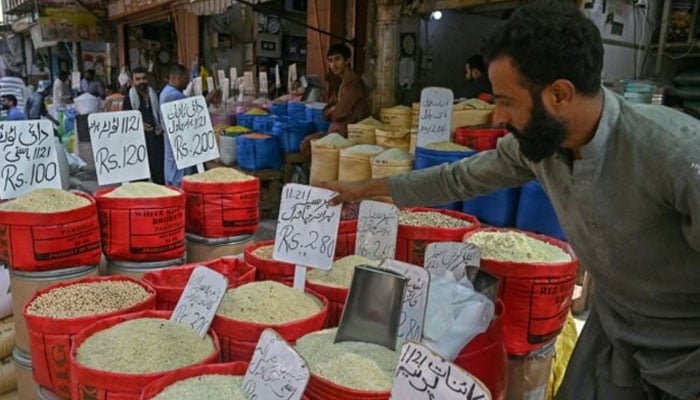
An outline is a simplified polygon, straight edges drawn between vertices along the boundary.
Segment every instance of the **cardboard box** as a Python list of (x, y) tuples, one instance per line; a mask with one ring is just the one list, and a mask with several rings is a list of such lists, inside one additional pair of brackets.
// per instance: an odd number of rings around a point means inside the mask
[(548, 383), (552, 368), (554, 352), (555, 351), (554, 342), (552, 342), (525, 356), (519, 357), (509, 356), (509, 376), (508, 383), (507, 400), (543, 400), (547, 398)]

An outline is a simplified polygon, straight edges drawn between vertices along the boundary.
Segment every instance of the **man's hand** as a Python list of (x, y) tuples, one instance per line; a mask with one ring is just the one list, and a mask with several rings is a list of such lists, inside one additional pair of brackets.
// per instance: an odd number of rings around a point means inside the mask
[(153, 132), (154, 128), (153, 126), (147, 123), (144, 123), (144, 132)]
[(386, 178), (355, 182), (343, 182), (339, 181), (329, 182), (323, 182), (315, 186), (338, 192), (338, 195), (330, 200), (330, 205), (335, 205), (347, 202), (354, 202), (372, 198), (378, 196), (390, 196), (388, 184)]

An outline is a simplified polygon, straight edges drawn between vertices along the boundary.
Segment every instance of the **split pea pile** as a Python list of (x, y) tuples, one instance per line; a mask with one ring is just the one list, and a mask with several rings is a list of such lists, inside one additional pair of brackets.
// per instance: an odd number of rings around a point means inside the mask
[(182, 179), (191, 182), (241, 182), (255, 179), (255, 178), (234, 169), (233, 168), (217, 167), (202, 173), (186, 176)]
[(27, 308), (27, 313), (32, 315), (57, 319), (69, 319), (104, 314), (128, 308), (144, 301), (150, 294), (141, 286), (131, 281), (101, 281), (99, 282), (78, 283), (67, 286), (60, 287), (43, 294), (35, 299)]
[(313, 283), (323, 285), (342, 288), (347, 288), (351, 285), (355, 267), (359, 265), (365, 265), (378, 266), (380, 262), (357, 255), (350, 255), (335, 261), (331, 269), (327, 271), (319, 269), (312, 269), (308, 274), (308, 280)]
[(399, 224), (403, 225), (425, 227), (460, 228), (470, 227), (472, 224), (468, 221), (453, 217), (442, 213), (429, 211), (410, 212), (401, 210), (399, 214)]
[(194, 377), (177, 382), (167, 387), (160, 393), (156, 396), (151, 398), (151, 400), (199, 400), (203, 399), (212, 400), (248, 400), (241, 388), (243, 377), (230, 375), (209, 374)]
[(255, 249), (252, 253), (255, 256), (261, 259), (271, 260), (273, 257), (274, 245), (270, 245), (262, 246)]
[(148, 182), (134, 182), (120, 186), (107, 194), (103, 197), (126, 198), (152, 198), (173, 196), (177, 196), (181, 193), (163, 186)]
[(245, 284), (237, 288), (228, 290), (223, 299), (217, 313), (222, 316), (241, 321), (272, 325), (286, 323), (303, 319), (318, 313), (322, 310), (322, 303), (314, 297), (298, 290), (274, 281), (263, 281)]
[(500, 232), (478, 232), (468, 238), (468, 242), (476, 245), (480, 248), (482, 258), (508, 262), (536, 262), (545, 263), (566, 262), (571, 261), (571, 256), (560, 248), (518, 232), (508, 231)]
[(358, 390), (373, 391), (385, 391), (390, 390), (393, 382), (396, 367), (400, 354), (385, 347), (370, 343), (356, 342), (345, 342), (333, 343), (337, 329), (333, 328), (308, 334), (299, 339), (294, 347), (307, 362), (311, 372), (341, 386)]
[(94, 334), (85, 340), (78, 348), (76, 352), (76, 360), (84, 366), (97, 370), (128, 374), (144, 374), (162, 372), (196, 364), (202, 361), (215, 351), (212, 338), (208, 335), (201, 339), (191, 327), (159, 318), (141, 318), (133, 320), (126, 321)]
[(20, 196), (13, 200), (0, 204), (0, 210), (9, 211), (19, 211), (39, 213), (51, 213), (67, 211), (80, 208), (89, 205), (90, 201), (85, 198), (64, 190), (56, 189), (38, 189), (27, 194)]

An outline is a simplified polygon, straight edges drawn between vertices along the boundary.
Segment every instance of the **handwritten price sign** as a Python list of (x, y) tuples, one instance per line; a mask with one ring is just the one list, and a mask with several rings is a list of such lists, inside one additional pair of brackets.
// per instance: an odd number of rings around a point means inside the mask
[(243, 390), (249, 400), (297, 400), (301, 399), (310, 378), (310, 374), (305, 361), (288, 343), (273, 330), (268, 328), (264, 330), (258, 342), (251, 361), (243, 381)]
[(391, 393), (391, 400), (430, 400), (434, 399), (447, 400), (491, 400), (491, 393), (481, 381), (467, 372), (452, 363), (441, 358), (422, 345), (413, 342), (409, 342), (403, 345)]
[(398, 208), (390, 204), (373, 201), (362, 201), (360, 205), (358, 227), (355, 254), (374, 260), (381, 260), (387, 258), (394, 258), (395, 254), (396, 244), (398, 229)]
[(44, 120), (36, 121), (22, 121), (0, 122), (0, 193), (0, 198), (5, 199), (17, 197), (37, 189), (46, 188), (61, 188), (56, 145), (53, 134), (53, 129), (50, 121)]
[(335, 251), (340, 216), (341, 206), (329, 206), (328, 201), (335, 195), (332, 191), (299, 184), (286, 184), (283, 189), (275, 239), (274, 259), (300, 265), (304, 265), (326, 270), (331, 268)]
[(400, 345), (410, 340), (419, 341), (422, 339), (423, 330), (430, 280), (430, 275), (425, 269), (418, 266), (395, 260), (390, 259), (384, 261), (381, 267), (391, 270), (405, 276), (408, 280), (404, 295), (397, 342)]
[(201, 337), (205, 336), (227, 289), (228, 281), (226, 277), (204, 266), (197, 266), (194, 270), (182, 294), (170, 319), (171, 321), (192, 327)]
[(452, 91), (450, 89), (437, 87), (427, 87), (422, 90), (421, 94), (417, 146), (424, 147), (435, 142), (450, 141), (451, 133), (451, 122), (452, 106), (454, 98)]
[(474, 279), (480, 267), (480, 251), (478, 247), (473, 244), (462, 243), (458, 242), (438, 242), (429, 244), (426, 248), (425, 257), (425, 269), (435, 276), (443, 276), (446, 271), (451, 271), (458, 282), (466, 275), (471, 282)]
[(181, 169), (208, 161), (220, 157), (206, 102), (203, 96), (194, 97), (180, 100), (160, 105), (163, 116), (166, 134), (174, 154), (177, 168)]
[(136, 110), (102, 113), (93, 113), (88, 115), (88, 125), (95, 162), (98, 184), (106, 185), (150, 178), (150, 173), (141, 112)]

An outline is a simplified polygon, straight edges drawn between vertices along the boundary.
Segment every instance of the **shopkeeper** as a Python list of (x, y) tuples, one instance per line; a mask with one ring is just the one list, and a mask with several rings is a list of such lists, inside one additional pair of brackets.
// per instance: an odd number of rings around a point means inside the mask
[(513, 132), (499, 141), (497, 148), (456, 162), (393, 177), (362, 182), (335, 182), (322, 185), (340, 193), (332, 202), (355, 201), (369, 197), (391, 195), (398, 206), (434, 205), (472, 198), (505, 187), (517, 187), (537, 178), (548, 193), (562, 226), (583, 267), (591, 273), (595, 287), (591, 310), (556, 398), (560, 400), (697, 399), (700, 394), (700, 122), (680, 112), (661, 106), (632, 104), (600, 85), (604, 48), (596, 25), (569, 2), (542, 0), (522, 6), (487, 36), (485, 59), (490, 60), (488, 71), (497, 103), (493, 119)]
[[(327, 59), (331, 73), (341, 79), (341, 83), (337, 91), (332, 93), (326, 106), (323, 110), (323, 118), (331, 122), (328, 132), (340, 134), (347, 137), (347, 126), (370, 116), (369, 93), (361, 77), (350, 67), (351, 55), (350, 49), (344, 44), (335, 44), (330, 46), (327, 55)], [(301, 152), (308, 156), (310, 152), (310, 141), (323, 136), (323, 134), (314, 134), (304, 138), (301, 145)]]

